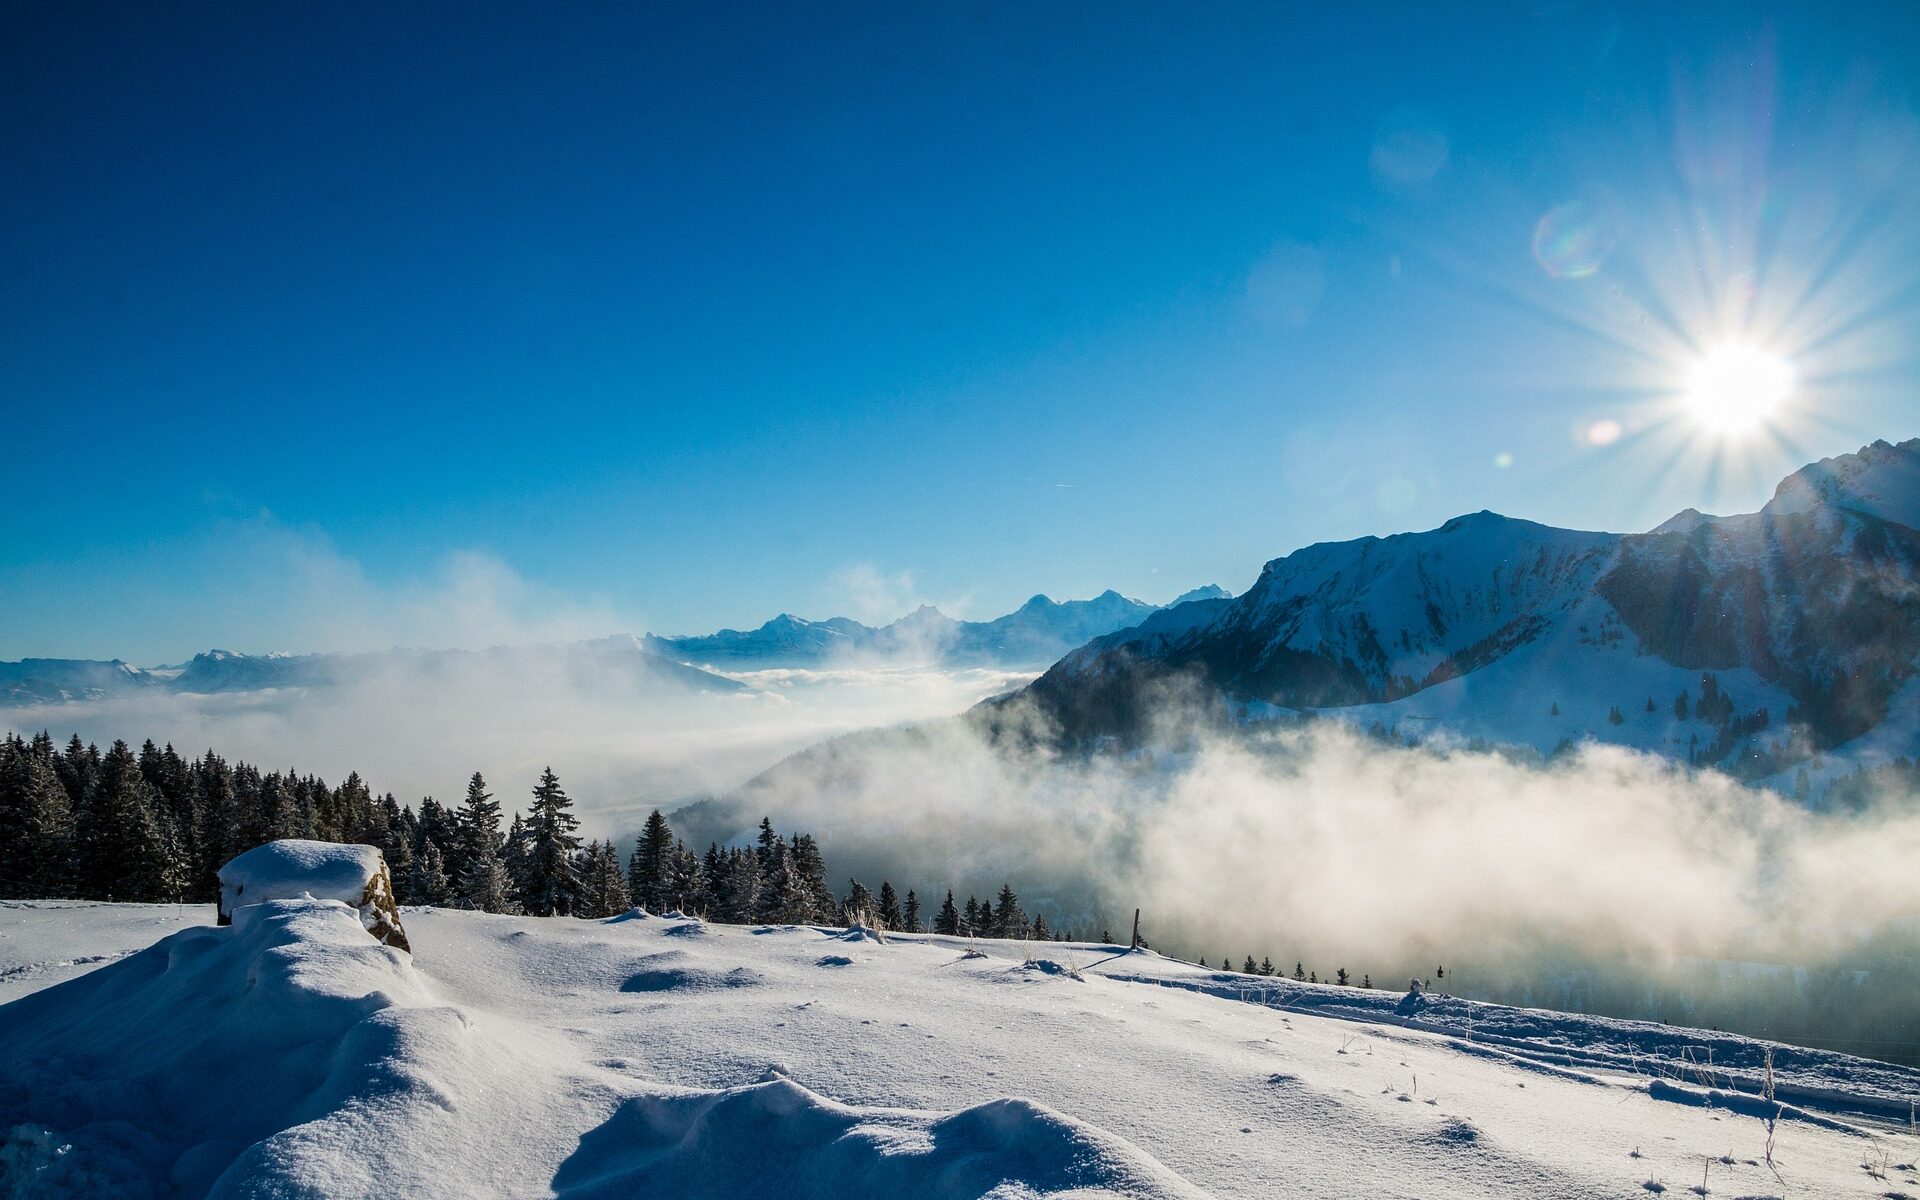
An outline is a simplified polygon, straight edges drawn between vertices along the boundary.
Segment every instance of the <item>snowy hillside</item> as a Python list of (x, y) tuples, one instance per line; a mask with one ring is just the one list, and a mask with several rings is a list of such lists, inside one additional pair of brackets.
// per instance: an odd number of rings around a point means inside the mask
[(1527, 745), (1544, 752), (1584, 740), (1623, 744), (1759, 777), (1776, 776), (1824, 750), (1831, 764), (1920, 752), (1897, 698), (1920, 669), (1920, 438), (1897, 446), (1882, 442), (1796, 471), (1759, 513), (1724, 518), (1686, 511), (1644, 535), (1562, 531), (1482, 511), (1426, 532), (1311, 546), (1267, 564), (1256, 584), (1237, 600), (1203, 602), (1164, 612), (1071, 653), (1025, 692), (1072, 739), (1147, 735), (1175, 684), (1246, 719), (1316, 711), (1402, 736)]
[(1763, 1046), (1737, 1037), (1215, 972), (1112, 946), (967, 942), (800, 927), (720, 926), (636, 915), (600, 923), (407, 909), (416, 958), (375, 943), (344, 904), (307, 900), (256, 905), (219, 930), (207, 910), (60, 903), (0, 905), (0, 1079), (0, 1189), (30, 1195), (1034, 1197), (1038, 1196), (1630, 1196), (1706, 1185), (1709, 1195), (1880, 1197), (1920, 1192), (1905, 1105), (1920, 1093), (1920, 1074), (1831, 1054), (1779, 1048), (1773, 1060), (1780, 1107), (1769, 1153)]

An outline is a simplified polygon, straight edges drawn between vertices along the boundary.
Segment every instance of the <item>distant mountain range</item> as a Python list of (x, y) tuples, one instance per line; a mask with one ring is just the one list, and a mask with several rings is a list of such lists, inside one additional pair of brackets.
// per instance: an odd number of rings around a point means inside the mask
[[(878, 629), (844, 617), (813, 622), (784, 614), (749, 632), (727, 630), (701, 637), (614, 636), (577, 642), (480, 650), (405, 650), (352, 654), (246, 654), (211, 649), (180, 665), (140, 668), (118, 660), (40, 659), (0, 662), (0, 704), (21, 705), (91, 700), (147, 690), (201, 694), (323, 687), (373, 680), (397, 671), (455, 681), (472, 670), (559, 672), (581, 689), (676, 689), (711, 692), (752, 690), (719, 671), (886, 662), (1040, 669), (1088, 640), (1123, 628), (1163, 609), (1109, 591), (1091, 600), (1056, 602), (1038, 595), (1015, 612), (985, 623), (958, 621), (928, 606)], [(1225, 590), (1206, 586), (1173, 601), (1226, 598)]]
[(1240, 597), (1207, 599), (1157, 613), (1073, 651), (1022, 692), (987, 708), (1030, 702), (1051, 718), (1068, 742), (1130, 741), (1149, 735), (1176, 693), (1222, 709), (1240, 722), (1328, 714), (1398, 738), (1530, 745), (1544, 752), (1585, 739), (1631, 745), (1758, 778), (1782, 776), (1803, 764), (1876, 764), (1920, 753), (1920, 438), (1896, 445), (1882, 441), (1796, 471), (1758, 513), (1717, 518), (1688, 509), (1648, 533), (1625, 535), (1564, 530), (1484, 512), (1458, 517), (1431, 531), (1314, 545), (1267, 563), (1257, 583)]
[(751, 690), (738, 681), (667, 659), (630, 634), (585, 641), (481, 650), (398, 650), (365, 654), (252, 655), (210, 650), (179, 666), (140, 668), (118, 661), (35, 659), (0, 663), (0, 703), (15, 705), (91, 700), (145, 690), (208, 694), (291, 688), (315, 688), (374, 681), (405, 671), (411, 678), (444, 678), (451, 686), (472, 671), (560, 674), (588, 694), (608, 691), (673, 689), (708, 692), (735, 692)]
[(1214, 584), (1185, 593), (1163, 608), (1109, 590), (1089, 600), (1054, 601), (1043, 595), (1036, 595), (1014, 612), (990, 621), (962, 621), (927, 605), (885, 626), (872, 627), (842, 616), (815, 622), (783, 613), (750, 632), (727, 629), (706, 636), (648, 638), (646, 642), (667, 657), (698, 664), (737, 669), (846, 664), (868, 661), (906, 661), (954, 666), (1044, 667), (1089, 640), (1135, 625), (1153, 614), (1193, 601), (1227, 598), (1231, 594)]

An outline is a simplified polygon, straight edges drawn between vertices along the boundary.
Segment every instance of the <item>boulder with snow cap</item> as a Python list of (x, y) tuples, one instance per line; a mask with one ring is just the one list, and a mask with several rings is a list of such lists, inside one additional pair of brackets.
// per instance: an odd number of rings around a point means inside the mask
[(231, 924), (235, 909), (274, 900), (312, 898), (336, 900), (358, 910), (363, 927), (381, 943), (411, 952), (394, 897), (391, 875), (378, 848), (366, 845), (348, 845), (301, 839), (279, 839), (240, 854), (220, 869), (219, 925)]

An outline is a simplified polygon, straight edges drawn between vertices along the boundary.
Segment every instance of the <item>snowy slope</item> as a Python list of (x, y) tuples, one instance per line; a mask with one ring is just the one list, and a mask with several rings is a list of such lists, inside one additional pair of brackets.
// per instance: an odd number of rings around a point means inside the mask
[[(0, 1171), (43, 1168), (48, 1182), (94, 1170), (88, 1194), (140, 1195), (141, 1172), (171, 1176), (181, 1195), (941, 1196), (1631, 1196), (1652, 1182), (1677, 1192), (1707, 1175), (1711, 1194), (1871, 1197), (1915, 1190), (1920, 1143), (1888, 1115), (1920, 1088), (1920, 1074), (1823, 1053), (1780, 1052), (1785, 1113), (1774, 1146), (1785, 1189), (1762, 1163), (1767, 1132), (1739, 1089), (1754, 1082), (1759, 1045), (1719, 1035), (1225, 974), (1111, 947), (1046, 944), (1031, 964), (1018, 944), (859, 936), (805, 927), (731, 927), (643, 917), (595, 923), (408, 909), (416, 960), (370, 942), (342, 905), (308, 901), (267, 904), (231, 929), (190, 928), (145, 951), (0, 1009)], [(68, 906), (0, 908), (1, 947), (32, 942), (41, 921), (114, 945), (150, 912), (104, 905), (83, 931)]]
[[(1203, 601), (1163, 612), (1069, 654), (1012, 703), (1034, 702), (1072, 740), (1149, 737), (1175, 687), (1246, 717), (1313, 710), (1414, 738), (1480, 739), (1549, 751), (1565, 742), (1610, 741), (1725, 767), (1751, 777), (1775, 776), (1821, 750), (1870, 758), (1916, 754), (1909, 683), (1920, 671), (1920, 438), (1897, 446), (1882, 442), (1796, 471), (1759, 513), (1717, 518), (1689, 509), (1643, 535), (1566, 531), (1484, 512), (1457, 518), (1432, 531), (1310, 546), (1268, 563), (1256, 584), (1238, 599)], [(1698, 702), (1708, 674), (1733, 703), (1708, 713), (1672, 711), (1682, 691)]]

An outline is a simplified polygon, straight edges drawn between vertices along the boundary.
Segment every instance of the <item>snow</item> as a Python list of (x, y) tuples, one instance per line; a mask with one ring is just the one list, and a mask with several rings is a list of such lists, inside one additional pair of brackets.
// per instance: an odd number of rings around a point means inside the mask
[(222, 911), (232, 914), (241, 906), (308, 896), (339, 901), (357, 909), (365, 899), (369, 883), (384, 870), (384, 861), (378, 848), (299, 839), (281, 839), (244, 852), (219, 869)]
[[(1677, 1192), (1708, 1172), (1713, 1195), (1780, 1195), (1761, 1159), (1766, 1135), (1750, 1091), (1759, 1044), (1723, 1035), (1465, 1003), (1430, 993), (1404, 1014), (1401, 994), (1232, 975), (1112, 946), (1012, 943), (891, 935), (883, 942), (810, 927), (732, 927), (665, 918), (583, 922), (408, 909), (413, 958), (367, 939), (349, 907), (305, 897), (245, 907), (230, 928), (194, 925), (64, 983), (55, 972), (20, 976), (0, 1026), (0, 1194), (31, 1176), (47, 1195), (558, 1196), (997, 1196), (1625, 1196), (1656, 1180)], [(1867, 1196), (1919, 1189), (1899, 1099), (1920, 1095), (1920, 1074), (1825, 1053), (1782, 1052), (1781, 1081), (1797, 1110), (1779, 1124), (1775, 1154), (1792, 1196)], [(23, 903), (0, 908), (0, 973), (56, 953), (67, 961), (117, 953), (165, 926), (160, 907)], [(1884, 1181), (1862, 1172), (1862, 1161), (1889, 1164)]]

